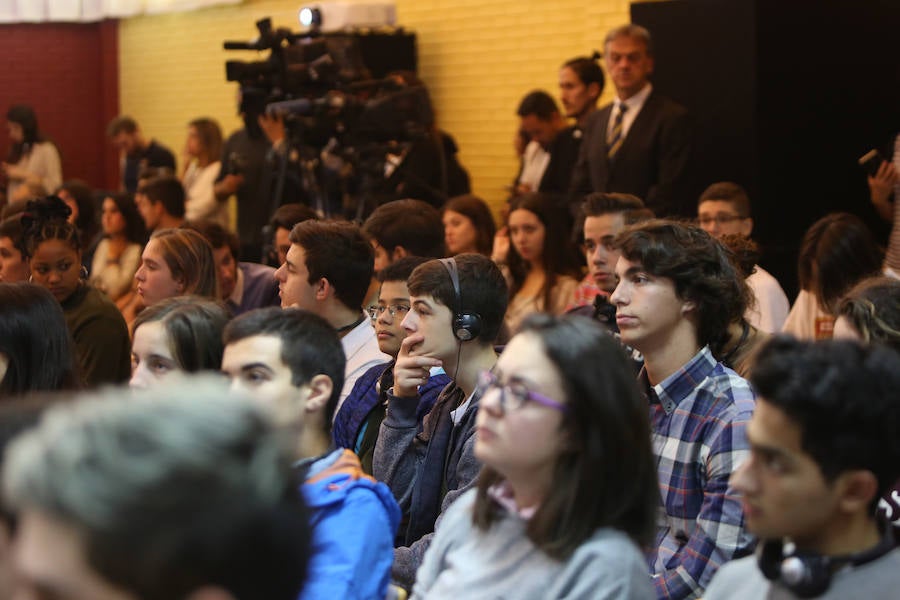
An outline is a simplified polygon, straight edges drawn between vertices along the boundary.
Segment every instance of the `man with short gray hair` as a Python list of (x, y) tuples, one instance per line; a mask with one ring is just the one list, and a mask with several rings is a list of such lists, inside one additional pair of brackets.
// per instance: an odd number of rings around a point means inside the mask
[(173, 600), (233, 600), (240, 599), (295, 600), (303, 585), (310, 548), (308, 517), (291, 474), (290, 455), (270, 421), (252, 405), (223, 393), (221, 386), (195, 382), (189, 390), (162, 387), (137, 398), (122, 399), (120, 394), (95, 395), (51, 409), (39, 426), (14, 441), (7, 452), (3, 477), (5, 499), (20, 517), (15, 554), (21, 597), (88, 598), (95, 600)]
[(572, 175), (571, 192), (581, 195), (591, 192), (620, 192), (637, 196), (659, 217), (677, 216), (686, 212), (687, 206), (682, 190), (690, 152), (690, 129), (685, 108), (658, 93), (649, 80), (655, 66), (652, 40), (649, 32), (639, 25), (627, 24), (610, 30), (604, 42), (604, 58), (607, 72), (616, 89), (615, 100), (592, 114), (586, 123), (579, 156)]

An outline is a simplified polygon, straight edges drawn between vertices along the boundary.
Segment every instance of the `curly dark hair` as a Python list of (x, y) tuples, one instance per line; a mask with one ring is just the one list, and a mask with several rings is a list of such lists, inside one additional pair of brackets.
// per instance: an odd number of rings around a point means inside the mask
[(801, 430), (801, 447), (815, 460), (826, 480), (832, 481), (844, 471), (862, 469), (870, 471), (877, 477), (879, 490), (872, 500), (873, 513), (878, 500), (900, 476), (900, 404), (895, 397), (900, 386), (900, 356), (892, 350), (878, 345), (864, 347), (854, 342), (840, 340), (798, 341), (788, 336), (776, 336), (761, 349), (750, 380), (760, 399), (782, 410)]
[(632, 226), (617, 236), (616, 243), (627, 260), (638, 263), (650, 274), (672, 280), (679, 298), (693, 302), (697, 308), (695, 320), (698, 342), (703, 345), (717, 345), (726, 337), (729, 323), (745, 313), (750, 296), (750, 292), (731, 252), (721, 243), (697, 226), (668, 220), (653, 219)]

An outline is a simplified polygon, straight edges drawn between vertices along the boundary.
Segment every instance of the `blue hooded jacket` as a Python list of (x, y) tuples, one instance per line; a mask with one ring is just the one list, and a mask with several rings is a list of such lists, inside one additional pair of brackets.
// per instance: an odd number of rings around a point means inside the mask
[(380, 600), (386, 597), (393, 558), (393, 542), (401, 515), (399, 507), (388, 487), (363, 473), (358, 459), (352, 451), (339, 449), (317, 459), (301, 463), (300, 467), (309, 467), (301, 490), (311, 512), (312, 549), (307, 578), (299, 600)]

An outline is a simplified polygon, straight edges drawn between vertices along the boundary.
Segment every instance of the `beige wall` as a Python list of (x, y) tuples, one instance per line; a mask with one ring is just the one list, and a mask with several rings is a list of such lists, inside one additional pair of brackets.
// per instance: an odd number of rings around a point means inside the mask
[[(567, 59), (599, 49), (605, 30), (628, 20), (628, 3), (624, 0), (545, 1), (529, 0), (396, 0), (399, 23), (417, 34), (421, 76), (430, 88), (440, 126), (456, 137), (462, 162), (472, 175), (473, 191), (496, 207), (505, 197), (504, 186), (509, 184), (518, 167), (511, 144), (518, 123), (514, 113), (520, 98), (531, 89), (543, 88), (557, 95), (556, 75), (559, 65)], [(145, 132), (181, 154), (187, 122), (198, 115), (217, 118), (226, 134), (240, 125), (234, 109), (235, 84), (224, 81), (224, 62), (229, 59), (257, 60), (251, 52), (226, 52), (221, 49), (223, 39), (247, 40), (255, 36), (254, 21), (270, 15), (275, 25), (299, 31), (295, 15), (302, 2), (281, 0), (250, 0), (241, 5), (160, 16), (145, 16), (122, 21), (120, 30), (121, 110), (137, 118)], [(601, 103), (612, 97), (608, 85)]]

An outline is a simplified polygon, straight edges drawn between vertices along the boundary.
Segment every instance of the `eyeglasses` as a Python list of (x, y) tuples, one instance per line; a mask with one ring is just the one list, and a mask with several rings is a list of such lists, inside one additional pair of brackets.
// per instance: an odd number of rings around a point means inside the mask
[(749, 218), (739, 215), (725, 214), (718, 214), (714, 216), (703, 216), (697, 219), (697, 222), (702, 226), (709, 226), (713, 224), (726, 225), (734, 221)]
[(397, 317), (399, 314), (401, 318), (410, 310), (410, 306), (399, 304), (386, 305), (370, 306), (367, 310), (367, 312), (373, 322), (386, 311), (389, 313), (392, 318)]
[(499, 401), (501, 413), (519, 410), (526, 402), (531, 401), (543, 406), (565, 413), (569, 412), (569, 407), (557, 401), (536, 392), (529, 390), (520, 382), (509, 382), (503, 385), (491, 371), (482, 371), (478, 376), (477, 388), (480, 397), (484, 397), (492, 388), (500, 390)]

